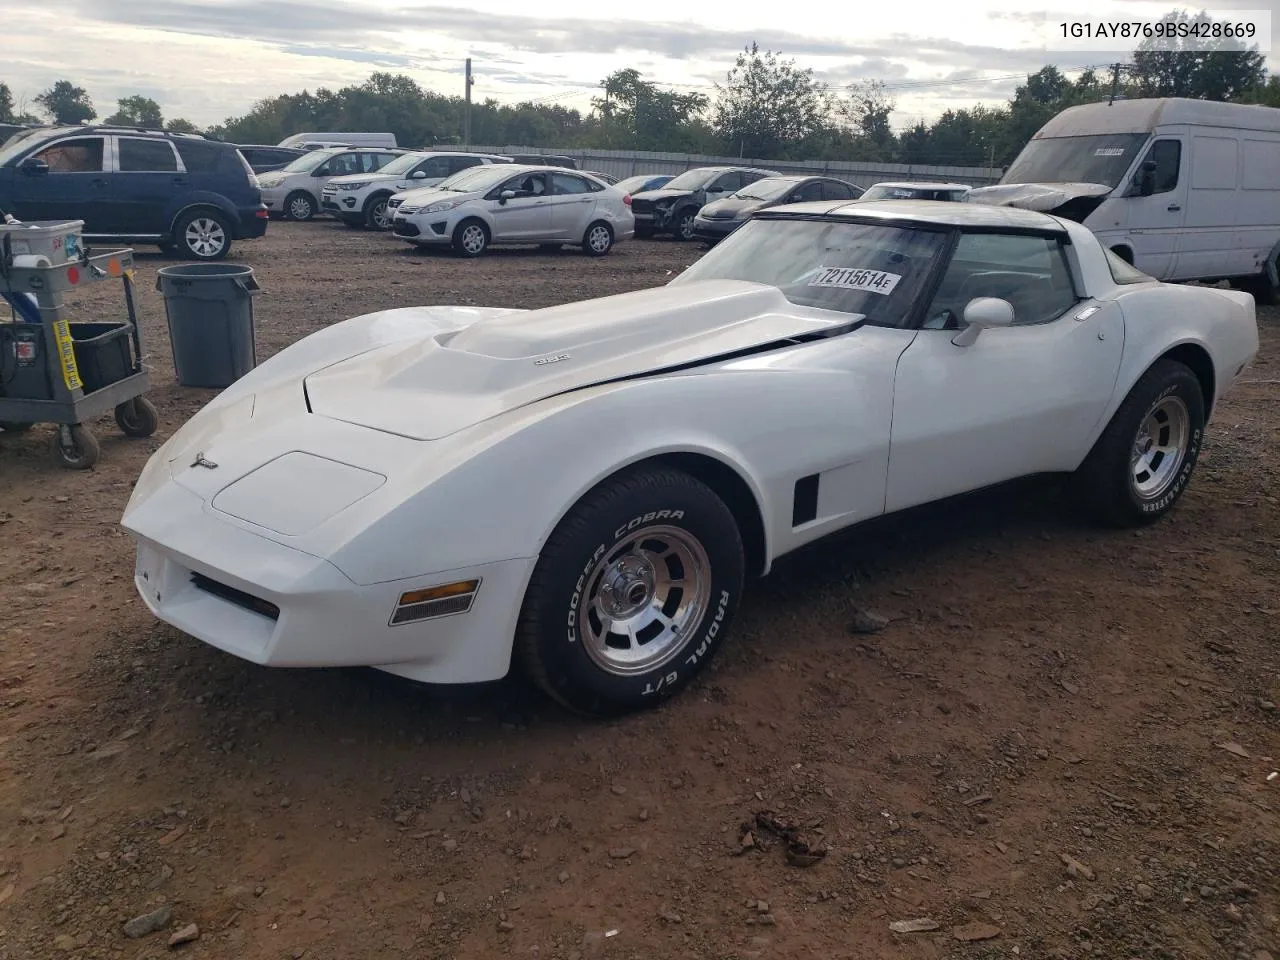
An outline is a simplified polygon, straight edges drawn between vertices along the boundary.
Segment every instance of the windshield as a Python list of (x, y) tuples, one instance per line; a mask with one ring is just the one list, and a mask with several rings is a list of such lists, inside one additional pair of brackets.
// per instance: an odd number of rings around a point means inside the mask
[(290, 173), (309, 172), (325, 159), (340, 152), (339, 148), (313, 151), (298, 158), (281, 168), (281, 173)]
[[(48, 134), (47, 128), (42, 129), (38, 128), (30, 130), (19, 131), (6, 140), (0, 150), (0, 164), (3, 164), (34, 143), (30, 138), (39, 133)], [(63, 135), (70, 131), (63, 131), (58, 135)], [(55, 139), (50, 136), (46, 139)]]
[(412, 153), (400, 155), (377, 170), (377, 175), (399, 175), (408, 172), (421, 161), (427, 158), (428, 154), (422, 153)]
[(723, 168), (699, 168), (683, 173), (667, 183), (662, 189), (693, 191), (698, 190), (723, 171)]
[(721, 279), (751, 281), (776, 286), (791, 303), (865, 316), (870, 323), (901, 328), (909, 321), (911, 310), (947, 240), (947, 232), (835, 221), (764, 219), (748, 221), (670, 283), (674, 285)]
[(436, 189), (452, 192), (466, 193), (487, 191), (512, 175), (510, 166), (503, 163), (466, 169), (444, 180), (437, 185)]
[[(641, 175), (632, 177), (620, 181), (615, 185), (625, 193), (634, 193), (639, 192), (648, 184), (656, 180), (660, 181), (665, 178), (653, 175)], [(657, 189), (660, 187), (656, 186), (650, 189)]]
[(1119, 184), (1148, 135), (1141, 133), (1128, 133), (1040, 139), (1030, 141), (1014, 161), (999, 182), (1003, 184), (1036, 183), (1098, 183), (1114, 188)]
[(736, 192), (733, 196), (743, 199), (753, 199), (767, 201), (776, 199), (784, 195), (796, 185), (796, 181), (790, 179), (772, 178), (766, 178), (744, 187)]

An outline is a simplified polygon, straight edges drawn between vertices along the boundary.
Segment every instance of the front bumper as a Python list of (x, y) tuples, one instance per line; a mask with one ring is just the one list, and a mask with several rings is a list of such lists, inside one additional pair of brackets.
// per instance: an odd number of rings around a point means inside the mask
[(413, 214), (405, 216), (397, 212), (392, 221), (392, 232), (396, 237), (417, 245), (448, 245), (452, 241), (454, 215), (450, 211), (434, 214)]
[[(219, 649), (259, 665), (286, 667), (368, 666), (431, 683), (472, 683), (499, 679), (508, 673), (516, 616), (535, 560), (516, 559), (363, 586), (355, 584), (330, 562), (256, 535), (245, 525), (220, 518), (198, 495), (170, 481), (128, 511), (123, 524), (138, 542), (134, 585), (153, 615)], [(482, 581), (468, 612), (390, 626), (391, 616), (402, 593), (471, 578)]]
[(694, 234), (695, 238), (712, 242), (718, 241), (727, 236), (739, 227), (743, 221), (730, 219), (708, 219), (699, 215), (694, 218)]
[(326, 189), (321, 196), (321, 209), (325, 212), (341, 217), (351, 218), (360, 216), (362, 212), (362, 195), (352, 192), (331, 191)]
[(286, 194), (284, 187), (261, 187), (261, 200), (271, 213), (282, 213), (284, 209), (284, 201)]
[(670, 220), (674, 208), (664, 209), (654, 208), (641, 212), (632, 211), (635, 222), (635, 229), (641, 232), (657, 232), (669, 229), (671, 225)]

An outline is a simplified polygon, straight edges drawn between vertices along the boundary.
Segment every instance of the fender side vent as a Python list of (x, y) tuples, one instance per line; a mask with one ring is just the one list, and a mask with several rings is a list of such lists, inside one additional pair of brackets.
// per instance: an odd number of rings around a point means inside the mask
[(812, 474), (796, 480), (794, 491), (792, 523), (793, 528), (809, 522), (815, 519), (817, 515), (819, 487), (819, 474)]

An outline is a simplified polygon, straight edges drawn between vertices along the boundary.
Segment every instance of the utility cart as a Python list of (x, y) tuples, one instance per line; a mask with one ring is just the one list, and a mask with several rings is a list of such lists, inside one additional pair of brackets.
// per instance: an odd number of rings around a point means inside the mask
[[(118, 427), (129, 437), (150, 437), (158, 427), (158, 412), (144, 394), (149, 390), (149, 374), (143, 363), (143, 340), (135, 306), (133, 279), (134, 263), (132, 249), (93, 251), (82, 244), (83, 221), (0, 224), (0, 409), (0, 430), (23, 433), (37, 423), (56, 425), (50, 452), (57, 463), (69, 469), (89, 469), (99, 459), (99, 443), (85, 424), (113, 410)], [(122, 282), (128, 322), (70, 322), (65, 305), (66, 296), (99, 281)]]

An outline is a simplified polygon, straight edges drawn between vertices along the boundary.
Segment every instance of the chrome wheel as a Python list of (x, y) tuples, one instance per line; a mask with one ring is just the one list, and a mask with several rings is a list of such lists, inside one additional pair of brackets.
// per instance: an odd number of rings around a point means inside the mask
[(392, 225), (392, 217), (385, 198), (374, 203), (370, 210), (370, 219), (372, 223), (377, 229), (384, 230), (390, 229)]
[(462, 229), (460, 244), (464, 251), (471, 255), (476, 255), (484, 251), (487, 241), (484, 228), (477, 224), (469, 224)]
[(189, 222), (184, 232), (184, 241), (187, 249), (198, 258), (214, 258), (221, 254), (227, 243), (226, 231), (217, 219), (206, 216), (197, 216)]
[(1131, 481), (1135, 493), (1142, 500), (1152, 500), (1162, 496), (1173, 483), (1186, 457), (1190, 435), (1190, 416), (1186, 403), (1179, 397), (1170, 395), (1158, 400), (1148, 412), (1134, 439), (1130, 457)]
[(678, 224), (678, 234), (682, 240), (691, 240), (694, 234), (695, 216), (693, 213), (685, 213), (681, 218)]
[(312, 218), (314, 211), (314, 205), (310, 199), (304, 195), (296, 195), (289, 202), (289, 214), (291, 218), (297, 221), (306, 221)]
[(662, 666), (679, 653), (707, 610), (711, 592), (711, 568), (705, 548), (690, 532), (671, 526), (652, 526), (639, 529), (594, 565), (586, 578), (586, 598), (579, 612), (579, 632), (586, 652), (597, 666), (609, 673), (622, 676), (644, 673)]
[(588, 231), (586, 241), (589, 248), (594, 254), (602, 254), (608, 251), (612, 244), (612, 237), (609, 228), (602, 224), (597, 224)]

